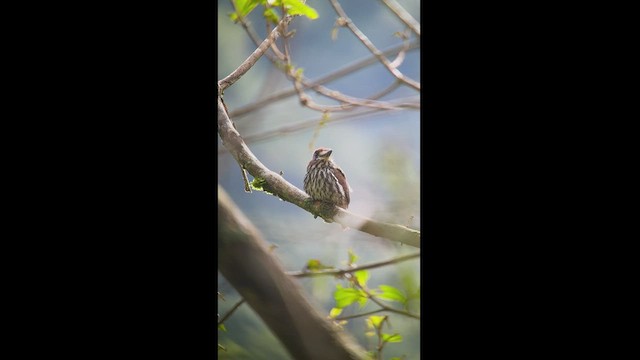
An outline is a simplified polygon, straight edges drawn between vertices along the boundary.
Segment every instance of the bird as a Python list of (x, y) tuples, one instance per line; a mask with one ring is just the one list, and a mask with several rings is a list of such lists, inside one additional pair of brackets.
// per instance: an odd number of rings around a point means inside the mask
[(343, 171), (331, 158), (333, 150), (325, 147), (319, 147), (314, 152), (312, 158), (307, 167), (306, 174), (304, 178), (304, 191), (314, 200), (332, 204), (342, 208), (346, 210), (349, 205), (351, 188), (348, 183), (345, 175)]

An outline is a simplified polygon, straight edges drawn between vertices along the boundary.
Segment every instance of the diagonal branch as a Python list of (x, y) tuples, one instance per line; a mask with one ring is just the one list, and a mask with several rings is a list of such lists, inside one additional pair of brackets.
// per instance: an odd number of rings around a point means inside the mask
[[(315, 118), (305, 120), (292, 124), (282, 126), (277, 128), (254, 134), (243, 136), (244, 141), (249, 144), (270, 139), (285, 134), (290, 134), (317, 126), (320, 119)], [(369, 109), (343, 114), (333, 115), (327, 119), (323, 120), (325, 124), (347, 120), (361, 119), (368, 115), (367, 119), (369, 119), (373, 116), (388, 112), (393, 112), (400, 111), (397, 109), (391, 110)], [(401, 99), (393, 101), (399, 107), (410, 109), (420, 109), (420, 103), (408, 100)], [(225, 147), (218, 148), (218, 154), (223, 154), (228, 151)]]
[(329, 0), (342, 21), (340, 21), (344, 26), (348, 27), (361, 42), (372, 52), (391, 74), (400, 80), (404, 83), (417, 90), (420, 91), (420, 83), (406, 76), (396, 68), (392, 66), (391, 62), (387, 59), (381, 51), (375, 47), (375, 46), (368, 38), (348, 17), (337, 0)]
[[(366, 58), (355, 62), (315, 80), (307, 80), (302, 84), (306, 88), (311, 88), (315, 86), (327, 83), (364, 68), (373, 64), (377, 63), (377, 57), (373, 55)], [(248, 105), (234, 110), (230, 112), (230, 116), (234, 118), (238, 117), (259, 109), (262, 109), (267, 106), (285, 98), (296, 95), (297, 91), (294, 89), (288, 89), (276, 93), (264, 99), (260, 100)], [(400, 45), (383, 51), (383, 55), (391, 55), (400, 51), (403, 51), (405, 45)], [(412, 42), (406, 50), (412, 50), (416, 49), (420, 46), (419, 42)], [(370, 98), (374, 99), (377, 97), (372, 97)]]
[(376, 236), (399, 242), (416, 247), (420, 247), (420, 231), (399, 225), (379, 222), (352, 213), (333, 205), (314, 201), (304, 192), (287, 181), (280, 175), (272, 171), (259, 161), (247, 146), (242, 138), (231, 122), (224, 105), (219, 84), (218, 103), (218, 133), (224, 146), (234, 158), (242, 168), (246, 169), (253, 177), (264, 180), (263, 189), (277, 196), (283, 200), (292, 203), (316, 216), (320, 216), (328, 222), (336, 222), (348, 227)]
[(285, 274), (282, 264), (269, 252), (266, 242), (258, 230), (237, 207), (223, 189), (218, 184), (218, 268), (221, 273), (276, 336), (294, 359), (322, 360), (331, 359), (366, 359), (365, 352), (349, 334), (341, 332), (328, 321), (322, 315), (305, 297), (302, 287)]
[(220, 320), (219, 319), (217, 325), (219, 326), (225, 322), (246, 300), (243, 298), (237, 302)]
[[(376, 100), (384, 95), (377, 97), (373, 96), (362, 99), (341, 94), (340, 92), (329, 89), (319, 84), (315, 84), (301, 74), (297, 74), (291, 62), (291, 59), (287, 36), (283, 36), (285, 53), (283, 54), (275, 47), (275, 42), (271, 44), (271, 49), (276, 55), (266, 52), (264, 55), (278, 68), (282, 68), (287, 78), (293, 81), (294, 86), (294, 90), (298, 95), (302, 104), (310, 109), (318, 111), (327, 112), (349, 111), (355, 106), (370, 107), (384, 109), (394, 109), (393, 104)], [(333, 106), (327, 105), (321, 105), (315, 102), (303, 92), (305, 88), (309, 88), (326, 97), (339, 101), (343, 104)], [(242, 26), (256, 46), (259, 46), (260, 42), (257, 34), (250, 25), (246, 19), (239, 17), (238, 19)], [(398, 56), (401, 62), (404, 57), (405, 52), (409, 49), (410, 43), (405, 41), (404, 47), (400, 52)], [(282, 24), (282, 32), (286, 34), (287, 32), (286, 24)], [(395, 81), (392, 88), (399, 86)], [(259, 107), (253, 107), (254, 110)]]
[(394, 0), (382, 0), (383, 3), (400, 19), (418, 36), (420, 36), (420, 23), (413, 18), (403, 7)]
[(420, 320), (420, 315), (414, 314), (410, 312), (396, 309), (386, 305), (376, 298), (376, 296), (370, 292), (363, 286), (356, 281), (353, 281), (354, 285), (366, 293), (369, 299), (370, 299), (376, 304), (386, 311), (395, 313), (399, 314), (416, 319)]
[(259, 59), (270, 47), (273, 42), (275, 41), (278, 36), (282, 35), (282, 28), (290, 22), (292, 18), (291, 16), (285, 16), (278, 25), (260, 45), (242, 64), (226, 77), (218, 82), (219, 89), (222, 92), (242, 77)]
[(292, 272), (287, 272), (287, 274), (291, 276), (300, 278), (305, 277), (313, 277), (330, 275), (337, 276), (341, 276), (348, 273), (352, 273), (357, 271), (371, 269), (385, 266), (398, 263), (420, 257), (420, 252), (412, 254), (406, 255), (383, 261), (371, 263), (347, 269), (337, 270), (325, 270), (310, 272), (304, 272), (300, 271)]

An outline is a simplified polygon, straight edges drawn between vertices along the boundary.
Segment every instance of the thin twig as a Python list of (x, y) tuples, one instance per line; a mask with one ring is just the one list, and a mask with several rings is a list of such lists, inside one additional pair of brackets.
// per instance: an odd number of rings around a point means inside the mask
[(378, 309), (376, 310), (364, 313), (356, 314), (347, 316), (337, 317), (333, 319), (338, 321), (342, 320), (346, 320), (355, 318), (362, 317), (386, 311), (385, 309)]
[(381, 0), (393, 13), (397, 15), (399, 19), (403, 21), (417, 36), (420, 36), (420, 23), (413, 18), (403, 7), (394, 0)]
[[(329, 275), (335, 275), (337, 276), (358, 271), (376, 268), (399, 263), (419, 257), (421, 253), (412, 254), (401, 256), (387, 260), (368, 264), (349, 269), (314, 272), (287, 272), (286, 274), (290, 276), (299, 278)], [(218, 321), (218, 325), (220, 325), (233, 314), (233, 312), (246, 301), (242, 299), (237, 303)], [(369, 312), (340, 318), (336, 318), (336, 320), (344, 320), (352, 318), (364, 316), (388, 310), (385, 308), (381, 309)]]
[[(288, 124), (278, 128), (255, 134), (247, 135), (243, 137), (246, 143), (255, 143), (266, 140), (286, 134), (290, 134), (312, 128), (317, 125), (320, 120), (316, 117), (315, 117), (292, 124)], [(368, 109), (350, 113), (335, 115), (323, 120), (325, 124), (348, 120), (361, 119), (367, 116), (377, 115), (388, 112), (397, 112), (404, 108), (411, 109), (420, 109), (420, 104), (416, 102), (406, 101), (403, 99), (398, 100), (391, 103), (397, 104), (395, 108), (390, 110), (378, 109)], [(217, 150), (219, 155), (227, 152), (226, 148), (222, 147)]]
[[(255, 102), (249, 105), (242, 107), (230, 112), (230, 116), (235, 119), (257, 110), (265, 109), (263, 107), (276, 103), (276, 101), (296, 95), (296, 89), (288, 89), (281, 91), (261, 100)], [(360, 60), (310, 82), (308, 87), (312, 85), (320, 85), (340, 78), (344, 76), (371, 65), (377, 63), (377, 59), (375, 56), (371, 56), (364, 59)], [(385, 51), (384, 54), (392, 54), (402, 50), (402, 47), (397, 46)], [(409, 50), (413, 50), (419, 48), (420, 43), (412, 42)]]
[(353, 281), (354, 285), (366, 293), (369, 298), (376, 304), (382, 308), (383, 310), (399, 314), (416, 319), (420, 320), (420, 316), (403, 310), (399, 310), (388, 306), (380, 301), (363, 286), (356, 281)]
[(292, 17), (290, 16), (285, 16), (278, 25), (260, 45), (239, 67), (226, 77), (218, 82), (219, 91), (224, 92), (224, 90), (241, 78), (260, 58), (275, 40), (278, 36), (282, 35), (282, 27), (287, 25), (291, 21)]
[[(378, 98), (373, 96), (363, 99), (345, 96), (335, 91), (320, 86), (321, 84), (347, 74), (358, 69), (349, 66), (344, 69), (328, 75), (321, 79), (315, 81), (311, 81), (300, 75), (300, 83), (306, 88), (310, 88), (320, 94), (341, 102), (346, 103), (345, 105), (331, 106), (326, 106), (320, 105), (312, 101), (305, 95), (301, 95), (301, 90), (299, 87), (277, 94), (273, 95), (268, 98), (239, 109), (229, 115), (232, 117), (236, 117), (258, 109), (262, 109), (266, 105), (298, 93), (304, 105), (312, 109), (319, 111), (345, 111), (349, 110), (354, 106), (361, 106), (387, 109), (393, 106), (387, 103), (372, 101)], [(276, 55), (276, 58), (270, 53), (265, 53), (265, 56), (277, 66), (285, 63), (288, 56), (278, 50), (274, 42), (272, 45), (272, 49)], [(258, 46), (259, 40), (258, 36), (248, 22), (243, 18), (239, 17), (238, 19), (252, 41)], [(398, 55), (398, 60), (404, 58), (404, 52), (413, 47), (419, 46), (419, 43), (408, 43), (406, 40)], [(376, 63), (376, 56), (366, 59), (370, 61), (365, 66)], [(394, 48), (385, 51), (383, 54), (391, 54), (398, 48)]]
[(348, 273), (352, 273), (357, 271), (371, 269), (381, 267), (392, 264), (396, 264), (402, 262), (420, 257), (420, 252), (412, 254), (396, 257), (388, 260), (377, 262), (367, 264), (347, 269), (333, 270), (325, 270), (310, 272), (304, 272), (300, 271), (294, 272), (287, 272), (287, 274), (295, 277), (302, 278), (307, 277), (328, 276), (341, 276)]
[(391, 66), (391, 62), (382, 54), (368, 38), (365, 34), (361, 32), (357, 26), (351, 21), (337, 0), (329, 0), (336, 12), (343, 20), (344, 25), (348, 27), (361, 42), (372, 52), (391, 74), (400, 80), (404, 83), (417, 90), (420, 91), (420, 83), (407, 77), (401, 72), (398, 69)]
[(243, 298), (232, 307), (218, 322), (217, 325), (219, 326), (222, 324), (236, 311), (246, 300)]
[[(324, 87), (320, 85), (314, 85), (304, 78), (303, 74), (297, 74), (291, 62), (291, 54), (289, 41), (287, 36), (284, 36), (283, 39), (285, 52), (284, 55), (286, 74), (289, 79), (293, 81), (294, 88), (298, 94), (301, 104), (313, 110), (319, 111), (324, 113), (342, 111), (349, 111), (355, 106), (373, 107), (383, 109), (394, 109), (394, 107), (388, 103), (369, 99), (359, 99), (354, 97), (346, 96), (336, 91)], [(304, 93), (304, 89), (303, 84), (324, 96), (334, 99), (344, 104), (331, 106), (329, 105), (321, 105), (317, 103)]]

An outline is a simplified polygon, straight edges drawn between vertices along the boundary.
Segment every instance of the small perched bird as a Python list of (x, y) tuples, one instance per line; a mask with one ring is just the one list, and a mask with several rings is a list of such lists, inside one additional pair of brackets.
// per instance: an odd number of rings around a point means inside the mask
[(304, 191), (313, 198), (311, 199), (333, 204), (346, 210), (350, 202), (350, 194), (351, 189), (347, 182), (345, 174), (333, 161), (330, 157), (332, 153), (332, 149), (322, 147), (315, 150), (312, 158), (307, 167), (307, 171), (304, 180)]

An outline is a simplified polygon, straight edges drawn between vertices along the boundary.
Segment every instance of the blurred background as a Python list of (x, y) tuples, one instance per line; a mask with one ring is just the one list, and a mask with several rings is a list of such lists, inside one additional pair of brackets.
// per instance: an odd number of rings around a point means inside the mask
[[(376, 112), (320, 125), (322, 114), (302, 106), (295, 95), (267, 104), (238, 116), (233, 116), (234, 112), (280, 91), (293, 89), (292, 83), (265, 56), (254, 67), (224, 93), (225, 102), (236, 126), (252, 151), (263, 164), (301, 189), (307, 165), (315, 148), (322, 146), (332, 148), (334, 161), (343, 169), (353, 190), (349, 211), (370, 218), (420, 229), (420, 114), (418, 109)], [(245, 193), (239, 166), (218, 140), (218, 181), (237, 205), (261, 232), (267, 242), (278, 247), (273, 252), (288, 270), (302, 270), (309, 259), (317, 259), (327, 265), (344, 268), (350, 249), (359, 257), (358, 264), (380, 261), (419, 250), (353, 230), (343, 230), (339, 224), (327, 224), (294, 205), (262, 192)], [(368, 49), (346, 28), (340, 28), (334, 41), (332, 34), (337, 15), (328, 0), (308, 0), (307, 4), (318, 12), (319, 18), (295, 17), (289, 27), (297, 32), (291, 40), (292, 63), (298, 68), (303, 68), (305, 77), (314, 80), (372, 55)], [(225, 324), (228, 332), (218, 331), (218, 342), (228, 350), (218, 352), (220, 359), (291, 359), (286, 351), (246, 303)], [(339, 3), (354, 23), (381, 51), (403, 43), (394, 33), (406, 31), (406, 26), (379, 0), (344, 0)], [(218, 79), (225, 77), (240, 65), (256, 48), (241, 25), (229, 20), (234, 8), (229, 0), (219, 0), (218, 5)], [(395, 79), (381, 64), (377, 63), (324, 85), (349, 96), (366, 98), (388, 87)], [(384, 284), (395, 286), (407, 294), (420, 294), (420, 267), (418, 259), (370, 270), (369, 289)], [(420, 357), (420, 321), (390, 313), (392, 327), (384, 332), (402, 334), (403, 342), (387, 344), (382, 358), (402, 357), (415, 360)], [(325, 314), (334, 306), (333, 293), (340, 280), (329, 277), (299, 279), (316, 308)], [(365, 318), (355, 318), (344, 327), (368, 350), (372, 350), (378, 339), (366, 336)], [(225, 301), (219, 301), (218, 314), (225, 314), (240, 298), (228, 282), (218, 273), (218, 291), (224, 294)], [(420, 81), (420, 47), (408, 52), (399, 70), (412, 79)], [(420, 92), (402, 85), (379, 100), (406, 99), (419, 102)], [(266, 37), (266, 26), (260, 6), (247, 17), (262, 40)], [(416, 20), (420, 22), (420, 0), (397, 0)], [(343, 316), (378, 309), (374, 303), (361, 309), (356, 305), (344, 309)], [(317, 103), (332, 106), (335, 102), (312, 91), (305, 91)], [(418, 295), (409, 304), (409, 310), (415, 313), (421, 312)], [(360, 110), (331, 114), (329, 118), (338, 118)], [(287, 131), (300, 125), (303, 130)], [(413, 34), (409, 40), (419, 41)]]

